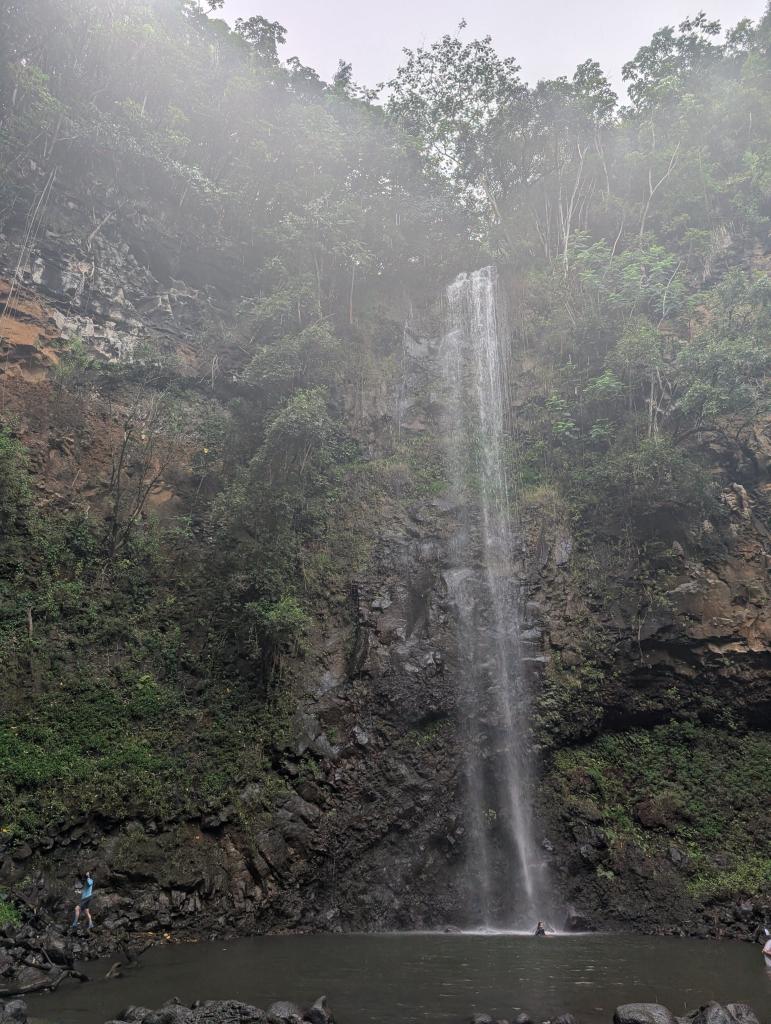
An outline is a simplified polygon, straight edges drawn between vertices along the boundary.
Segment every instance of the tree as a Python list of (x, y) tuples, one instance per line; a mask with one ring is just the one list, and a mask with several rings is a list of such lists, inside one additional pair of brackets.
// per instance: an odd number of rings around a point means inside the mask
[(720, 22), (709, 20), (704, 12), (700, 12), (693, 18), (684, 19), (677, 32), (670, 25), (655, 33), (650, 43), (640, 49), (634, 59), (626, 63), (622, 70), (623, 80), (628, 83), (629, 95), (637, 109), (649, 111), (674, 100), (685, 87), (696, 87), (696, 77), (705, 74), (723, 56), (723, 47), (712, 42), (720, 33)]
[(110, 423), (109, 431), (111, 458), (109, 489), (110, 512), (108, 518), (107, 553), (112, 560), (128, 543), (136, 526), (141, 522), (153, 492), (170, 466), (182, 457), (186, 444), (184, 417), (178, 408), (169, 389), (155, 390), (152, 379), (148, 379), (135, 387), (126, 406), (113, 416), (112, 400), (108, 404), (109, 417), (122, 422), (116, 431)]
[[(488, 129), (500, 110), (510, 104), (526, 90), (518, 75), (520, 69), (513, 58), (500, 58), (493, 47), (491, 37), (464, 43), (459, 36), (447, 34), (427, 48), (405, 49), (406, 60), (389, 83), (390, 94), (387, 111), (415, 140), (416, 144), (438, 171), (455, 182), (461, 196), (469, 202), (485, 186), (480, 174), (484, 167), (482, 156)], [(460, 22), (459, 33), (465, 26), (465, 22)]]
[(279, 62), (278, 47), (286, 42), (286, 29), (277, 21), (272, 22), (261, 16), (257, 15), (247, 19), (237, 18), (235, 24), (235, 32), (248, 43), (252, 52), (260, 61), (269, 66), (277, 66)]

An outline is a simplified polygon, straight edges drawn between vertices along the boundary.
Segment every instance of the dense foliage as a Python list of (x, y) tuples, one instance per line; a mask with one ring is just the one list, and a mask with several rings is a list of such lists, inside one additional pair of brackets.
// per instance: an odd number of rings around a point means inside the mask
[[(159, 281), (172, 286), (175, 273), (204, 291), (211, 285), (241, 299), (235, 321), (215, 312), (196, 329), (186, 367), (160, 331), (122, 366), (103, 363), (78, 336), (61, 343), (54, 407), (60, 432), (78, 433), (96, 406), (104, 410), (109, 481), (97, 515), (80, 499), (37, 513), (21, 425), (3, 405), (0, 461), (1, 657), (12, 685), (3, 689), (0, 772), (4, 825), (9, 834), (37, 834), (87, 807), (107, 818), (131, 811), (167, 816), (219, 797), (271, 768), (292, 710), (286, 659), (300, 658), (326, 610), (346, 607), (348, 578), (366, 549), (361, 510), (371, 483), (356, 470), (362, 458), (351, 401), (375, 364), (391, 359), (407, 304), (417, 291), (429, 295), (462, 263), (466, 217), (426, 173), (410, 142), (355, 83), (346, 65), (329, 85), (297, 60), (278, 60), (284, 28), (259, 16), (240, 21), (233, 31), (190, 0), (44, 0), (3, 4), (0, 74), (0, 218), (7, 233), (23, 238), (20, 267), (54, 221), (89, 253), (127, 237)], [(153, 525), (152, 489), (178, 466), (188, 475), (185, 515)], [(61, 225), (70, 194), (88, 198), (83, 211)]]
[(686, 869), (688, 893), (699, 900), (735, 899), (768, 887), (771, 867), (764, 843), (764, 827), (757, 817), (758, 798), (764, 790), (763, 770), (769, 754), (769, 738), (762, 733), (738, 736), (688, 723), (675, 723), (650, 730), (634, 730), (621, 734), (606, 734), (588, 746), (559, 752), (546, 784), (559, 792), (565, 814), (573, 820), (589, 819), (602, 827), (603, 852), (594, 870), (608, 893), (612, 893), (614, 872), (620, 870), (631, 847), (634, 856), (673, 858)]
[(708, 483), (699, 474), (699, 449), (730, 463), (736, 473), (752, 472), (753, 456), (747, 442), (757, 416), (768, 404), (770, 297), (765, 253), (771, 213), (769, 108), (763, 99), (771, 86), (771, 13), (756, 26), (743, 20), (720, 41), (720, 25), (702, 15), (661, 31), (623, 68), (632, 104), (622, 108), (597, 63), (585, 61), (572, 76), (525, 87), (513, 62), (500, 60), (489, 39), (465, 43), (451, 36), (412, 52), (392, 83), (389, 114), (416, 134), (426, 159), (450, 180), (459, 202), (476, 211), (493, 248), (511, 269), (518, 304), (515, 348), (538, 351), (541, 395), (516, 420), (517, 463), (527, 484), (557, 484), (593, 533), (602, 528), (616, 535), (631, 524), (643, 540), (683, 522), (685, 508), (698, 515)]
[[(771, 11), (756, 25), (744, 20), (725, 34), (703, 14), (660, 32), (624, 68), (630, 103), (622, 107), (598, 64), (588, 59), (572, 75), (527, 86), (487, 39), (464, 42), (461, 32), (406, 54), (383, 103), (355, 84), (349, 64), (328, 84), (297, 59), (280, 60), (283, 26), (256, 15), (229, 27), (197, 0), (3, 0), (0, 45), (0, 231), (23, 240), (18, 266), (25, 267), (48, 222), (88, 253), (127, 239), (157, 280), (198, 287), (207, 314), (189, 333), (186, 363), (161, 332), (120, 367), (92, 357), (82, 339), (71, 336), (58, 354), (55, 414), (81, 421), (102, 409), (109, 480), (97, 515), (81, 500), (40, 503), (21, 425), (1, 405), (0, 440), (0, 657), (11, 683), (0, 696), (0, 797), (4, 829), (14, 837), (40, 836), (85, 808), (110, 821), (125, 815), (172, 817), (225, 799), (251, 778), (268, 777), (286, 756), (295, 678), (331, 620), (349, 617), (348, 584), (367, 560), (384, 492), (402, 469), (408, 498), (441, 494), (444, 479), (431, 441), (377, 433), (377, 395), (397, 375), (404, 318), (463, 267), (497, 260), (511, 309), (512, 357), (522, 376), (512, 402), (510, 455), (525, 505), (556, 501), (579, 544), (573, 570), (589, 604), (618, 597), (590, 565), (594, 544), (613, 554), (603, 567), (609, 579), (635, 579), (640, 616), (653, 606), (675, 542), (697, 539), (705, 518), (719, 519), (720, 474), (750, 485), (759, 478), (756, 424), (768, 411), (771, 311), (767, 256), (771, 203)], [(603, 810), (621, 838), (638, 835), (630, 807), (652, 791), (669, 743), (685, 747), (692, 740), (677, 730), (606, 738), (555, 761), (556, 788), (576, 769), (595, 777)], [(591, 634), (580, 670), (556, 664), (539, 711), (545, 746), (579, 744), (597, 732), (605, 639)], [(723, 791), (699, 804), (693, 765), (675, 762), (668, 785), (693, 814), (676, 832), (685, 845), (709, 844), (723, 819)], [(184, 511), (158, 526), (151, 514), (150, 495), (165, 471), (185, 465)], [(731, 825), (729, 877), (750, 827), (743, 817)], [(691, 882), (699, 896), (733, 882), (705, 871)], [(233, 317), (213, 307), (209, 287), (232, 300)], [(744, 796), (760, 780), (751, 772), (733, 780)], [(698, 733), (706, 758), (718, 741)], [(720, 772), (701, 760), (708, 786)], [(309, 758), (292, 770), (313, 772)]]

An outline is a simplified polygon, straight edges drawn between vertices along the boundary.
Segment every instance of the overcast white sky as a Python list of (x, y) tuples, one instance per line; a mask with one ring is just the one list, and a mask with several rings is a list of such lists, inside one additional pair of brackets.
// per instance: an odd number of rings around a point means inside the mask
[(284, 25), (289, 30), (282, 57), (298, 56), (303, 63), (315, 68), (326, 81), (333, 76), (339, 58), (353, 63), (354, 79), (367, 86), (390, 78), (400, 62), (402, 47), (417, 47), (455, 30), (462, 17), (469, 23), (463, 38), (490, 34), (500, 54), (517, 58), (524, 79), (533, 84), (540, 78), (572, 73), (576, 66), (589, 57), (599, 61), (619, 92), (621, 85), (621, 67), (662, 25), (675, 24), (702, 8), (728, 28), (744, 17), (759, 18), (765, 7), (765, 0), (387, 0), (227, 0), (221, 13), (231, 24), (236, 18), (259, 14)]

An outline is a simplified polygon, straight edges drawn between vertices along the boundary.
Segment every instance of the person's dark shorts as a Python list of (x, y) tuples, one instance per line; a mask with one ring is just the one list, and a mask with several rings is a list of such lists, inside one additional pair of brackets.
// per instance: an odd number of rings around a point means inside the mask
[(80, 900), (79, 905), (81, 912), (88, 909), (93, 897), (89, 896), (89, 897)]

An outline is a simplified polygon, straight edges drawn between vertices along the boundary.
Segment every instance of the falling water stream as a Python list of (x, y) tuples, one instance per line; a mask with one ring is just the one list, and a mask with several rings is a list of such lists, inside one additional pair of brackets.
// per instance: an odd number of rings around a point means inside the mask
[(520, 623), (522, 595), (518, 516), (509, 477), (508, 380), (507, 350), (498, 320), (496, 271), (491, 267), (458, 277), (447, 289), (446, 326), (440, 348), (444, 416), (443, 433), (459, 525), (451, 549), (452, 569), (445, 575), (449, 596), (457, 616), (461, 687), (464, 710), (470, 875), (467, 884), (470, 923), (490, 928), (531, 928), (536, 919), (552, 917), (554, 909), (541, 852), (534, 835), (531, 794), (532, 778), (529, 736), (530, 682)]
[[(72, 985), (30, 999), (31, 1018), (73, 1024), (99, 1024), (128, 1002), (157, 1006), (174, 993), (187, 1003), (196, 998), (236, 998), (264, 1006), (286, 996), (308, 1003), (324, 991), (341, 1019), (376, 1024), (455, 1021), (478, 1010), (513, 1018), (523, 1007), (539, 1020), (571, 1009), (587, 1024), (607, 1024), (618, 1002), (661, 1001), (680, 1014), (711, 999), (750, 1002), (766, 1024), (771, 980), (756, 947), (739, 943), (711, 943), (630, 935), (576, 935), (534, 940), (511, 934), (434, 934), (403, 935), (293, 935), (156, 947), (148, 952), (141, 971), (127, 971), (124, 980), (105, 980), (110, 961), (83, 965), (94, 981), (88, 986)], [(522, 544), (514, 487), (508, 473), (511, 431), (507, 421), (509, 372), (505, 334), (499, 323), (494, 268), (459, 277), (447, 290), (446, 327), (440, 345), (440, 381), (444, 436), (454, 499), (454, 534), (446, 583), (458, 626), (460, 696), (464, 707), (468, 820), (468, 924), (483, 931), (531, 930), (535, 918), (553, 919), (558, 911), (534, 829), (531, 794), (529, 638), (522, 624), (523, 585)]]

